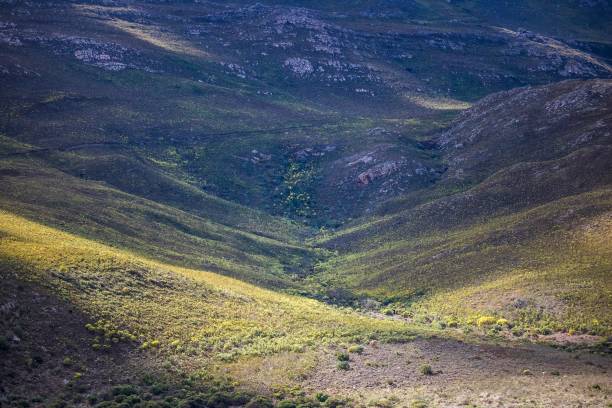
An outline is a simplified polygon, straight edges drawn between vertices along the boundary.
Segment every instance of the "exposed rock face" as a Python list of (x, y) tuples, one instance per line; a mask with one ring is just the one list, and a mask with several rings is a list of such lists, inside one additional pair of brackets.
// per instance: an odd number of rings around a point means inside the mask
[(479, 172), (493, 168), (500, 168), (516, 160), (518, 154), (526, 161), (552, 159), (568, 154), (574, 150), (591, 144), (612, 145), (612, 80), (593, 80), (588, 82), (578, 81), (567, 81), (544, 87), (522, 88), (493, 95), (484, 99), (462, 114), (447, 131), (443, 132), (437, 139), (439, 144), (448, 153), (449, 175), (459, 178), (478, 177)]
[(324, 157), (327, 153), (334, 152), (337, 148), (337, 146), (332, 144), (325, 145), (317, 145), (309, 147), (299, 149), (293, 153), (293, 157), (299, 161), (304, 161), (309, 160), (313, 158)]
[(97, 52), (96, 50), (89, 48), (85, 49), (79, 49), (74, 52), (74, 56), (79, 60), (89, 64), (97, 66), (110, 71), (120, 71), (126, 68), (128, 66), (124, 63), (115, 61), (112, 61), (110, 56), (106, 53), (102, 52)]
[[(525, 30), (496, 29), (489, 26), (468, 24), (465, 30), (451, 31), (435, 24), (376, 25), (377, 19), (391, 17), (389, 10), (377, 12), (362, 10), (359, 18), (372, 19), (372, 24), (360, 24), (351, 16), (288, 6), (256, 4), (247, 6), (224, 2), (197, 2), (197, 6), (185, 5), (192, 13), (176, 12), (181, 7), (165, 10), (148, 2), (90, 1), (73, 9), (69, 1), (52, 7), (46, 2), (12, 2), (11, 14), (0, 25), (0, 45), (11, 47), (38, 46), (50, 49), (57, 54), (70, 56), (85, 64), (109, 71), (132, 69), (157, 72), (167, 69), (149, 46), (157, 47), (180, 54), (187, 48), (221, 66), (220, 74), (246, 81), (280, 77), (292, 82), (297, 91), (310, 92), (317, 86), (325, 86), (328, 94), (343, 98), (376, 99), (378, 103), (368, 105), (367, 109), (388, 104), (392, 96), (405, 103), (401, 108), (422, 109), (404, 95), (450, 93), (452, 97), (460, 100), (466, 96), (453, 84), (474, 83), (482, 89), (467, 96), (473, 98), (495, 91), (531, 83), (535, 79), (537, 83), (566, 78), (611, 77), (612, 69), (605, 61), (563, 41)], [(39, 12), (46, 7), (51, 9), (57, 19), (63, 18), (62, 13), (75, 13), (96, 23), (128, 30), (138, 26), (134, 37), (143, 41), (122, 41), (114, 34), (105, 39), (103, 31), (88, 33), (84, 30), (24, 28), (17, 17)], [(214, 82), (219, 76), (204, 69), (200, 74), (202, 80)], [(3, 69), (1, 74), (8, 75), (19, 70)]]
[(367, 185), (376, 180), (377, 179), (386, 177), (400, 170), (405, 163), (406, 162), (400, 161), (387, 161), (378, 164), (359, 174), (357, 177), (358, 182), (363, 185)]
[(294, 57), (286, 59), (283, 65), (291, 70), (295, 74), (301, 77), (311, 74), (315, 71), (312, 64), (308, 59), (302, 58)]
[(612, 74), (612, 67), (600, 60), (582, 51), (576, 49), (567, 44), (555, 39), (525, 30), (520, 30), (516, 32), (505, 29), (500, 30), (512, 40), (504, 52), (509, 55), (516, 55), (525, 54), (531, 57), (535, 57), (539, 59), (540, 63), (528, 69), (534, 71), (555, 72), (562, 77), (577, 77), (584, 78), (600, 76), (608, 76)]
[(251, 156), (250, 160), (253, 164), (257, 164), (270, 161), (272, 159), (272, 155), (263, 153), (255, 149), (254, 148), (251, 152)]

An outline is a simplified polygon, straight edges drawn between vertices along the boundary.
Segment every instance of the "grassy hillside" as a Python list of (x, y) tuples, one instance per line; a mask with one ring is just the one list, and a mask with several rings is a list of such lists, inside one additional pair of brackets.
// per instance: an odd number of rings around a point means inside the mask
[[(97, 382), (99, 373), (110, 368), (97, 360), (105, 361), (109, 352), (125, 352), (135, 361), (120, 364), (133, 375), (145, 375), (141, 368), (135, 368), (132, 364), (148, 364), (154, 374), (157, 360), (172, 362), (173, 382), (177, 376), (195, 375), (195, 384), (208, 387), (209, 376), (197, 377), (198, 372), (214, 373), (218, 365), (252, 356), (260, 356), (284, 352), (311, 353), (325, 345), (364, 342), (374, 339), (382, 341), (405, 341), (413, 338), (415, 330), (398, 322), (379, 320), (359, 315), (352, 311), (329, 307), (312, 300), (284, 295), (203, 270), (187, 269), (151, 260), (135, 253), (119, 249), (35, 223), (5, 211), (0, 211), (0, 262), (3, 278), (14, 288), (14, 280), (30, 285), (42, 287), (68, 304), (90, 332), (83, 335), (83, 329), (59, 320), (56, 324), (69, 332), (56, 334), (63, 339), (73, 331), (79, 334), (100, 359), (77, 359), (83, 352), (77, 348), (63, 350), (65, 371), (74, 370), (71, 387), (77, 387)], [(30, 344), (35, 333), (28, 331), (25, 320), (18, 319), (3, 330), (16, 331)], [(56, 398), (63, 386), (49, 379), (50, 398)], [(299, 365), (286, 367), (285, 377), (290, 378), (300, 371)], [(5, 312), (12, 316), (14, 307), (25, 302), (16, 300), (9, 303)], [(44, 351), (40, 360), (58, 360)], [(126, 374), (114, 374), (118, 377), (110, 384), (117, 384)], [(2, 337), (2, 353), (6, 353), (7, 339)], [(23, 379), (29, 386), (43, 391), (29, 380)], [(233, 398), (244, 403), (244, 396)], [(93, 390), (106, 388), (98, 384)], [(52, 399), (38, 402), (51, 403)], [(136, 380), (127, 378), (134, 385)]]
[[(46, 166), (45, 162), (32, 158), (3, 159), (0, 165), (1, 183), (0, 207), (72, 233), (179, 265), (210, 269), (266, 286), (284, 287), (291, 286), (292, 275), (301, 273), (317, 255), (298, 242), (304, 231), (289, 221), (277, 220), (270, 216), (196, 191), (191, 197), (198, 210), (193, 213), (123, 192), (103, 183), (87, 181)], [(192, 193), (193, 189), (174, 181), (174, 184)], [(182, 193), (178, 188), (175, 193)]]
[[(293, 0), (235, 1), (63, 0), (54, 2), (0, 1), (0, 302), (0, 407), (186, 408), (253, 408), (491, 406), (602, 404), (610, 398), (609, 358), (612, 327), (612, 52), (607, 3), (599, 1), (311, 1)], [(560, 352), (534, 344), (539, 341), (568, 349)]]
[[(317, 226), (332, 226), (370, 211), (386, 199), (433, 184), (442, 170), (439, 161), (415, 142), (445, 125), (454, 114), (485, 94), (522, 85), (546, 83), (568, 78), (609, 77), (612, 71), (603, 58), (570, 42), (573, 34), (564, 34), (555, 39), (517, 31), (517, 27), (493, 27), (486, 18), (470, 14), (499, 8), (475, 2), (411, 2), (381, 6), (380, 2), (354, 2), (343, 4), (344, 16), (330, 11), (334, 4), (290, 2), (249, 7), (238, 3), (141, 2), (109, 3), (67, 1), (52, 4), (6, 3), (0, 6), (3, 64), (0, 79), (4, 91), (0, 97), (0, 130), (6, 136), (45, 152), (70, 151), (53, 165), (73, 175), (107, 183), (120, 190), (192, 212), (198, 210), (198, 197), (204, 192), (276, 215), (289, 216)], [(428, 176), (407, 178), (395, 173), (385, 186), (380, 178), (363, 190), (357, 179), (377, 165), (406, 174), (425, 168)], [(366, 156), (375, 150), (374, 161), (349, 167), (341, 160)], [(573, 10), (586, 20), (601, 13), (587, 7)], [(590, 32), (599, 34), (604, 30), (596, 26)], [(528, 7), (543, 9), (539, 1)], [(298, 191), (290, 192), (298, 178)]]
[(415, 193), (385, 204), (376, 216), (319, 239), (327, 248), (339, 251), (339, 256), (319, 266), (322, 291), (330, 293), (329, 287), (351, 288), (353, 295), (374, 297), (402, 312), (475, 322), (479, 316), (498, 315), (512, 320), (518, 325), (533, 326), (545, 330), (581, 330), (602, 333), (610, 332), (610, 292), (609, 233), (611, 157), (609, 123), (609, 83), (595, 82), (588, 83), (565, 83), (549, 87), (513, 91), (513, 97), (498, 95), (486, 99), (464, 114), (438, 138), (448, 169), (441, 181), (428, 191)]

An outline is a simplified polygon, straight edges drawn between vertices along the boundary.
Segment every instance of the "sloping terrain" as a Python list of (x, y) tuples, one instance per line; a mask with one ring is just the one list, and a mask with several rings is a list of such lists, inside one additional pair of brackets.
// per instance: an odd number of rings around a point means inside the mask
[[(206, 271), (181, 268), (147, 259), (131, 252), (121, 250), (35, 223), (3, 211), (0, 215), (0, 266), (8, 289), (21, 290), (20, 297), (10, 290), (3, 291), (2, 353), (19, 352), (2, 365), (3, 373), (0, 384), (4, 403), (30, 402), (46, 406), (56, 399), (64, 404), (84, 403), (85, 393), (108, 392), (109, 386), (146, 382), (147, 364), (151, 364), (150, 373), (164, 372), (159, 356), (171, 360), (174, 376), (193, 375), (196, 384), (205, 384), (221, 363), (248, 357), (284, 352), (302, 353), (325, 344), (341, 342), (362, 342), (372, 339), (406, 341), (413, 339), (414, 329), (397, 322), (372, 319), (348, 310), (339, 310), (308, 299), (285, 295)], [(38, 330), (28, 314), (39, 313), (40, 302), (57, 311), (50, 314), (50, 330)], [(245, 404), (244, 396), (228, 396), (214, 403), (214, 398), (222, 398), (213, 394), (201, 404), (220, 407), (233, 402)], [(49, 339), (37, 343), (35, 336), (55, 336), (63, 343), (45, 346)], [(49, 376), (48, 370), (59, 368), (66, 381)], [(118, 403), (123, 402), (116, 396), (136, 394), (135, 392), (109, 394)], [(113, 367), (114, 359), (126, 359), (119, 367)], [(108, 383), (100, 382), (102, 374), (112, 376)], [(23, 349), (22, 340), (31, 345), (33, 350)], [(154, 395), (167, 394), (169, 385)], [(75, 315), (62, 322), (60, 316)], [(178, 401), (191, 398), (183, 393)], [(17, 365), (10, 367), (9, 361), (15, 361)], [(37, 385), (33, 378), (41, 378)], [(43, 395), (32, 395), (34, 390)]]
[[(136, 158), (208, 193), (274, 214), (306, 219), (310, 224), (332, 226), (370, 210), (387, 199), (426, 186), (438, 179), (441, 169), (431, 152), (418, 145), (418, 140), (445, 125), (456, 110), (466, 109), (473, 100), (495, 91), (570, 78), (611, 77), (606, 55), (586, 51), (569, 40), (594, 41), (606, 48), (602, 27), (594, 22), (606, 13), (606, 4), (574, 8), (572, 21), (588, 21), (593, 27), (583, 32), (562, 32), (555, 38), (521, 30), (513, 24), (506, 27), (490, 19), (486, 3), (452, 4), (444, 1), (395, 3), (357, 2), (339, 7), (346, 13), (332, 12), (334, 3), (284, 4), (280, 5), (201, 2), (57, 2), (6, 2), (0, 5), (2, 131), (5, 135), (38, 149), (67, 149), (82, 156), (61, 163), (72, 174), (106, 182), (125, 191), (182, 207), (190, 206), (191, 197), (159, 192), (168, 188), (156, 174), (142, 177)], [(570, 27), (568, 13), (559, 13), (562, 27)], [(546, 5), (534, 2), (533, 10), (547, 10)]]
[(497, 314), (553, 329), (608, 331), (610, 323), (610, 189), (612, 170), (612, 139), (610, 131), (612, 82), (595, 80), (588, 82), (565, 82), (548, 87), (520, 89), (488, 97), (463, 114), (436, 139), (448, 168), (442, 180), (428, 194), (396, 200), (382, 207), (379, 215), (323, 239), (324, 246), (341, 251), (341, 255), (322, 265), (327, 285), (349, 287), (387, 302), (397, 299), (399, 311), (406, 307), (433, 313), (439, 318), (456, 318), (475, 322), (479, 315)]
[(0, 303), (0, 407), (249, 407), (604, 406), (612, 395), (609, 373), (612, 326), (612, 53), (609, 1), (354, 0), (349, 1), (63, 0), (44, 1), (0, 0)]

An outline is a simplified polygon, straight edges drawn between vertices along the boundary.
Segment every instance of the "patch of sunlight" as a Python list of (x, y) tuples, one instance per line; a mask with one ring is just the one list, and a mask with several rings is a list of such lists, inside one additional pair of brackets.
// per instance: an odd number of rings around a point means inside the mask
[[(570, 58), (576, 58), (581, 59), (593, 65), (595, 65), (607, 71), (612, 72), (612, 67), (606, 63), (591, 55), (575, 48), (573, 48), (562, 42), (549, 37), (541, 36), (530, 38), (526, 38), (532, 43), (537, 46), (538, 45), (547, 48), (553, 53)], [(521, 33), (506, 28), (493, 26), (492, 28), (500, 33), (514, 37), (518, 37)]]
[(200, 49), (168, 32), (162, 32), (158, 27), (139, 24), (118, 19), (106, 21), (106, 24), (123, 31), (138, 39), (168, 51), (176, 53), (183, 54), (206, 59), (212, 59), (211, 54), (201, 49)]
[(464, 110), (470, 108), (472, 105), (468, 102), (457, 100), (450, 98), (435, 98), (426, 96), (418, 95), (405, 95), (404, 97), (413, 103), (421, 107), (433, 110)]

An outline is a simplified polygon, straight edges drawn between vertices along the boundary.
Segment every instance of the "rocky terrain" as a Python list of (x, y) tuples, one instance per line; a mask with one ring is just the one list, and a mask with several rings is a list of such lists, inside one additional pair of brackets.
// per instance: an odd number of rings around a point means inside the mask
[(174, 0), (0, 0), (0, 277), (0, 407), (289, 407), (606, 406), (610, 392), (612, 181), (612, 4), (603, 0), (529, 1), (434, 0), (430, 1)]

